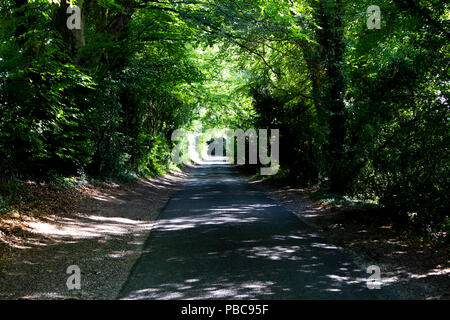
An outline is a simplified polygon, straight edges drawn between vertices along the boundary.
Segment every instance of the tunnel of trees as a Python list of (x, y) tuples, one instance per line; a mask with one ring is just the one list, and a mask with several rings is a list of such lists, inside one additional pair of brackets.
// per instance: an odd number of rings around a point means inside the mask
[[(280, 169), (277, 176), (305, 186), (315, 186), (330, 193), (374, 201), (402, 221), (427, 232), (448, 231), (449, 227), (449, 50), (449, 5), (443, 0), (143, 0), (80, 0), (71, 2), (81, 9), (81, 27), (71, 30), (67, 26), (67, 1), (31, 0), (0, 0), (0, 202), (7, 203), (13, 195), (15, 181), (84, 174), (98, 178), (118, 178), (131, 174), (147, 176), (162, 174), (170, 165), (171, 134), (175, 129), (192, 127), (199, 120), (204, 127), (253, 128), (280, 128)], [(369, 28), (371, 13), (366, 9), (375, 4), (381, 9), (380, 27)]]

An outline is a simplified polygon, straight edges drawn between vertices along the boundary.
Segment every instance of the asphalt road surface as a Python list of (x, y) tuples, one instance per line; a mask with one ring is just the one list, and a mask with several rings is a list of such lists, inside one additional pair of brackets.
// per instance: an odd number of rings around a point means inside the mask
[(204, 165), (194, 170), (191, 177), (182, 190), (176, 192), (165, 208), (146, 242), (142, 256), (135, 265), (120, 294), (120, 299), (393, 299), (397, 298), (387, 285), (371, 291), (367, 287), (367, 280), (370, 275), (353, 263), (351, 258), (329, 243), (292, 213), (263, 194), (239, 177), (233, 166), (221, 165)]

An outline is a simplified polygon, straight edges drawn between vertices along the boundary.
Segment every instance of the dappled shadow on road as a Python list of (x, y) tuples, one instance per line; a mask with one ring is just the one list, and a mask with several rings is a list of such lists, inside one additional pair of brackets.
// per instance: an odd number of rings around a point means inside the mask
[[(277, 227), (273, 227), (262, 219), (254, 217), (246, 219), (241, 210), (241, 216), (230, 213), (219, 213), (187, 219), (176, 218), (176, 223), (167, 219), (160, 224), (149, 240), (149, 245), (133, 273), (138, 288), (127, 287), (125, 299), (193, 299), (216, 298), (230, 299), (275, 298), (291, 299), (304, 298), (335, 298), (358, 297), (358, 292), (367, 290), (363, 273), (349, 262), (343, 259), (336, 247), (329, 245), (312, 232), (292, 228), (289, 233), (278, 233)], [(145, 288), (140, 287), (145, 283), (151, 284)], [(173, 227), (177, 225), (185, 227)]]
[(206, 169), (194, 177), (185, 190), (174, 195), (148, 239), (144, 252), (133, 271), (121, 294), (122, 299), (330, 299), (372, 299), (395, 296), (385, 290), (377, 292), (368, 289), (366, 285), (368, 274), (355, 265), (335, 247), (320, 237), (294, 215), (231, 175), (227, 169), (210, 171)]

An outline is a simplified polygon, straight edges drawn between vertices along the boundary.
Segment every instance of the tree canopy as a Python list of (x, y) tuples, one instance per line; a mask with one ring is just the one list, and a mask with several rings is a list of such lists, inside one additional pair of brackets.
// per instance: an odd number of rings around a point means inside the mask
[[(422, 230), (449, 230), (449, 153), (449, 4), (439, 0), (380, 0), (374, 1), (320, 0), (81, 0), (76, 1), (22, 0), (0, 0), (0, 177), (3, 184), (16, 177), (44, 178), (51, 172), (63, 175), (84, 173), (97, 177), (117, 177), (132, 172), (143, 175), (160, 174), (170, 166), (171, 133), (178, 128), (189, 128), (198, 120), (206, 127), (257, 128), (280, 128), (280, 176), (304, 185), (314, 185), (333, 193), (372, 200), (389, 209), (402, 221), (412, 223)], [(81, 28), (70, 30), (67, 26), (67, 7), (75, 5), (81, 9)], [(366, 9), (377, 4), (381, 12), (380, 28), (369, 28), (367, 22), (373, 14)]]

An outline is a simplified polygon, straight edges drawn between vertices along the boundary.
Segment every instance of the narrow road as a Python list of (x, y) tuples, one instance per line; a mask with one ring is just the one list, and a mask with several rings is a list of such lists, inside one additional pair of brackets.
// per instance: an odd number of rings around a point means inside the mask
[(290, 212), (241, 179), (231, 166), (221, 165), (206, 165), (195, 169), (186, 185), (172, 197), (163, 211), (158, 222), (147, 240), (143, 254), (134, 267), (120, 294), (120, 299), (391, 299), (396, 297), (386, 286), (378, 290), (369, 290), (366, 285), (368, 274), (356, 266), (351, 259), (325, 240)]

